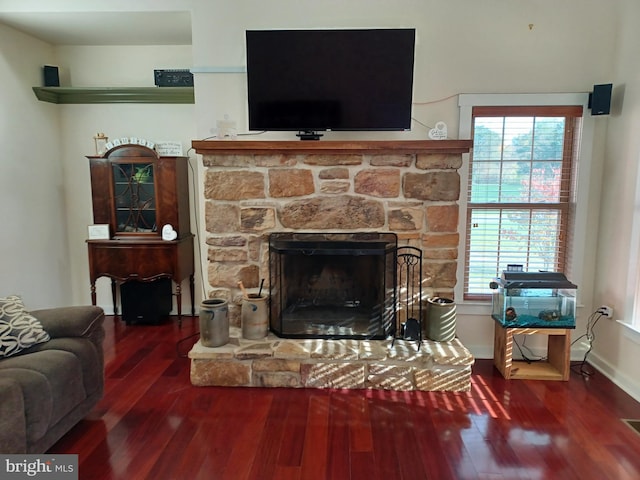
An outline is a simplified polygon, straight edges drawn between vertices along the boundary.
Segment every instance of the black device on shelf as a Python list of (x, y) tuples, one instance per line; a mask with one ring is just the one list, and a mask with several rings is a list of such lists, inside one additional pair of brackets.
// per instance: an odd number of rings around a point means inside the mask
[(412, 98), (415, 42), (415, 29), (338, 29), (330, 30), (246, 30), (249, 130), (262, 130), (298, 131), (301, 139), (319, 139), (318, 131), (331, 130), (370, 131), (401, 131), (410, 129)]
[(155, 85), (161, 87), (193, 87), (193, 74), (187, 69), (161, 69), (159, 70), (154, 70), (154, 77)]

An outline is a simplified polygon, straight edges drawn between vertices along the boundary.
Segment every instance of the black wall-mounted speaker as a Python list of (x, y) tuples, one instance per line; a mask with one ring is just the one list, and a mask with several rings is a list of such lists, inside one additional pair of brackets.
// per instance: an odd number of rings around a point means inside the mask
[(56, 87), (60, 86), (59, 71), (57, 66), (52, 66), (46, 65), (43, 67), (44, 81), (44, 87)]
[(593, 91), (590, 95), (589, 100), (589, 106), (592, 115), (607, 115), (610, 113), (612, 90), (612, 84), (599, 84), (593, 86)]

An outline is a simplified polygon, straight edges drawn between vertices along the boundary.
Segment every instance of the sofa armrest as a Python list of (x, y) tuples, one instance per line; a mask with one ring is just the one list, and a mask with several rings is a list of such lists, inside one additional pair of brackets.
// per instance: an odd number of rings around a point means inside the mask
[(102, 329), (104, 318), (104, 312), (101, 307), (93, 306), (71, 306), (67, 307), (61, 307), (31, 311), (30, 313), (40, 321), (45, 331), (48, 332), (51, 338), (73, 337), (92, 337), (98, 331)]
[(0, 373), (0, 452), (4, 454), (18, 454), (27, 452), (27, 437), (26, 430), (25, 409), (22, 391), (19, 383), (9, 378), (3, 378)]

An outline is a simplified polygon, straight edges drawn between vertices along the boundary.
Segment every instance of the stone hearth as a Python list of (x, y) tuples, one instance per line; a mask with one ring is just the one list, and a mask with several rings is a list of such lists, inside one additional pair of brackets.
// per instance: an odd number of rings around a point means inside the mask
[(473, 357), (457, 338), (450, 342), (424, 341), (418, 351), (416, 341), (396, 340), (392, 346), (391, 340), (346, 340), (282, 339), (271, 334), (261, 341), (243, 339), (239, 328), (231, 327), (229, 344), (214, 348), (203, 347), (198, 341), (189, 354), (191, 361), (191, 383), (196, 386), (220, 386), (314, 388), (379, 389), (406, 391), (416, 390), (429, 391), (469, 391)]

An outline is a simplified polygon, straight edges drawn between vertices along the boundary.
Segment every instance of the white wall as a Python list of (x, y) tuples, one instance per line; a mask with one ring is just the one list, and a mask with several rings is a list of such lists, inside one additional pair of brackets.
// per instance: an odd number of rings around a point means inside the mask
[[(609, 77), (613, 44), (615, 17), (611, 12), (613, 2), (574, 0), (559, 2), (544, 0), (517, 2), (506, 0), (449, 0), (445, 2), (434, 0), (400, 0), (393, 2), (385, 0), (330, 0), (307, 2), (243, 0), (235, 2), (212, 2), (205, 0), (193, 0), (193, 37), (194, 65), (202, 67), (244, 66), (244, 31), (248, 29), (275, 28), (416, 27), (417, 33), (415, 89), (414, 99), (416, 103), (432, 102), (462, 93), (584, 92)], [(238, 120), (239, 129), (246, 128), (245, 76), (241, 74), (203, 74), (196, 79), (199, 98), (197, 109), (199, 136), (205, 136), (218, 118), (227, 113)], [(414, 106), (414, 118), (432, 127), (440, 119), (447, 123), (453, 137), (457, 123), (457, 98), (450, 98), (439, 103)], [(416, 123), (408, 137), (426, 138), (428, 129)], [(594, 25), (598, 25), (598, 35), (593, 35)], [(338, 132), (324, 138), (339, 137)]]
[[(80, 104), (76, 105), (59, 105), (62, 167), (66, 178), (66, 194), (65, 199), (69, 228), (69, 244), (72, 252), (79, 252), (71, 257), (70, 264), (73, 275), (73, 303), (88, 303), (90, 299), (87, 256), (86, 251), (87, 226), (93, 222), (87, 155), (95, 154), (93, 136), (102, 131), (110, 138), (133, 137), (142, 138), (155, 142), (165, 140), (181, 141), (186, 155), (195, 134), (194, 105), (176, 104)], [(153, 69), (158, 68), (188, 68), (192, 65), (191, 46), (137, 46), (115, 47), (64, 46), (56, 48), (59, 66), (69, 74), (72, 86), (154, 86)], [(110, 281), (103, 277), (97, 284), (98, 304), (108, 312), (112, 312)], [(183, 286), (183, 312), (190, 312), (188, 285), (186, 280)], [(195, 155), (191, 154), (190, 163), (195, 173), (197, 169)], [(195, 215), (192, 206), (192, 232), (196, 233)], [(201, 298), (199, 285), (196, 289), (196, 299)], [(194, 195), (193, 181), (189, 192)]]
[[(392, 3), (382, 0), (367, 0), (303, 2), (245, 0), (233, 3), (196, 0), (194, 4), (193, 27), (194, 64), (199, 67), (220, 68), (244, 66), (244, 30), (265, 28), (415, 27), (417, 31), (416, 66), (413, 116), (421, 123), (415, 123), (412, 132), (394, 134), (394, 138), (427, 138), (428, 129), (441, 119), (447, 123), (450, 137), (457, 138), (458, 120), (457, 95), (463, 93), (534, 93), (589, 92), (594, 84), (611, 82), (618, 13), (615, 2), (572, 0), (561, 2), (542, 0), (519, 2), (504, 0), (473, 1), (469, 0), (399, 0)], [(237, 121), (240, 132), (247, 128), (245, 74), (224, 74), (202, 73), (196, 75), (198, 136), (207, 136), (217, 120), (227, 114)], [(486, 358), (492, 356), (493, 326), (488, 309), (477, 305), (459, 306), (458, 334), (475, 355)], [(583, 220), (588, 230), (598, 224), (599, 187), (606, 118), (594, 125), (593, 162), (590, 166), (595, 175), (589, 186), (595, 196), (590, 199), (590, 217)], [(585, 272), (588, 276), (581, 285), (584, 303), (579, 313), (577, 334), (583, 334), (591, 307), (593, 281), (592, 277), (596, 240), (587, 238), (582, 258), (586, 259)], [(325, 139), (350, 137), (389, 138), (390, 134), (330, 132), (325, 135)], [(293, 133), (270, 133), (259, 138), (295, 138)], [(592, 34), (597, 24), (598, 35)]]
[[(153, 86), (153, 68), (186, 68), (192, 65), (191, 46), (122, 47), (53, 47), (0, 24), (0, 72), (4, 85), (0, 92), (1, 119), (0, 204), (2, 222), (8, 229), (0, 237), (3, 264), (0, 270), (0, 294), (21, 293), (30, 307), (90, 303), (90, 295), (86, 247), (87, 227), (92, 222), (88, 162), (84, 156), (94, 154), (93, 136), (99, 131), (112, 137), (135, 136), (152, 140), (181, 140), (186, 154), (195, 135), (194, 105), (56, 105), (37, 101), (30, 87), (42, 85), (41, 68), (44, 64), (60, 65), (62, 82), (76, 86)], [(133, 3), (127, 0), (86, 0), (80, 3), (63, 0), (5, 0), (0, 7), (4, 12), (91, 12), (172, 11), (189, 10), (190, 0), (146, 0)], [(98, 304), (108, 312), (112, 310), (109, 281), (102, 278), (98, 283)], [(200, 297), (199, 276), (196, 271), (196, 303)], [(183, 311), (189, 311), (188, 296), (183, 294)], [(192, 219), (192, 231), (196, 233), (195, 223)], [(185, 283), (183, 293), (189, 292)]]
[[(35, 102), (29, 87), (39, 81), (39, 66), (57, 56), (70, 66), (73, 83), (87, 82), (151, 82), (147, 72), (165, 58), (199, 67), (244, 67), (244, 30), (249, 28), (416, 27), (418, 34), (414, 118), (431, 127), (439, 120), (447, 122), (451, 138), (457, 136), (458, 114), (456, 94), (469, 93), (587, 92), (596, 83), (615, 83), (614, 101), (619, 111), (595, 122), (590, 207), (585, 257), (597, 258), (597, 267), (585, 287), (589, 294), (576, 334), (581, 334), (591, 305), (612, 304), (619, 318), (629, 317), (626, 282), (631, 241), (631, 222), (640, 154), (640, 138), (635, 131), (640, 124), (640, 68), (637, 61), (638, 32), (634, 23), (640, 16), (637, 0), (530, 0), (521, 3), (510, 0), (396, 0), (321, 0), (310, 2), (241, 0), (233, 1), (191, 0), (193, 31), (192, 57), (187, 51), (154, 51), (141, 62), (136, 50), (65, 48), (54, 49), (7, 29), (0, 29), (2, 52), (0, 71), (8, 80), (0, 95), (3, 105), (0, 150), (3, 154), (0, 198), (3, 225), (18, 224), (0, 239), (3, 255), (13, 251), (9, 270), (2, 269), (0, 288), (24, 289), (27, 297), (47, 304), (64, 296), (68, 302), (83, 303), (89, 298), (84, 240), (90, 217), (88, 173), (84, 155), (92, 152), (92, 134), (101, 130), (112, 136), (176, 137), (187, 146), (192, 138), (208, 137), (217, 120), (228, 114), (238, 122), (239, 131), (247, 128), (244, 74), (196, 74), (196, 106), (57, 106)], [(634, 368), (640, 347), (623, 335), (624, 326), (600, 322), (593, 359), (631, 392), (640, 392), (640, 374)], [(469, 310), (459, 318), (459, 334), (475, 353), (491, 351), (493, 325), (484, 313)], [(87, 11), (131, 9), (130, 1), (82, 2)], [(34, 173), (33, 164), (41, 166), (36, 173), (38, 208), (34, 208), (34, 193), (18, 188)], [(68, 1), (31, 1), (34, 7), (69, 9)], [(139, 2), (137, 9), (167, 9), (176, 1)], [(414, 130), (400, 138), (425, 138), (428, 128), (416, 123)], [(109, 70), (98, 59), (112, 58), (125, 68)], [(109, 306), (108, 293), (100, 289), (100, 303)], [(26, 2), (16, 0), (7, 3), (20, 10)], [(17, 199), (25, 205), (17, 210), (8, 208)], [(60, 212), (61, 203), (66, 202), (67, 220)], [(5, 181), (5, 171), (19, 182)], [(17, 118), (29, 129), (15, 127)], [(350, 134), (325, 135), (327, 140)], [(67, 234), (71, 256), (66, 255)]]
[[(620, 16), (614, 56), (614, 68), (611, 73), (611, 80), (614, 84), (612, 111), (608, 124), (606, 148), (603, 167), (602, 184), (601, 220), (597, 232), (592, 233), (598, 237), (595, 305), (607, 304), (614, 308), (615, 318), (629, 322), (633, 321), (632, 301), (633, 285), (627, 283), (629, 272), (637, 274), (638, 265), (629, 262), (632, 257), (637, 259), (640, 248), (639, 239), (632, 237), (632, 224), (639, 208), (635, 200), (639, 198), (638, 165), (640, 161), (640, 66), (638, 59), (640, 36), (636, 21), (640, 16), (640, 4), (634, 0), (621, 0), (624, 14)], [(640, 400), (640, 371), (636, 368), (640, 354), (640, 345), (627, 335), (628, 330), (618, 323), (602, 319), (597, 326), (593, 360), (617, 382)]]
[(61, 141), (58, 128), (59, 112), (54, 106), (37, 101), (31, 87), (42, 83), (41, 65), (55, 62), (55, 53), (51, 46), (0, 24), (0, 76), (2, 83), (0, 90), (0, 215), (1, 222), (0, 243), (1, 260), (0, 275), (0, 296), (19, 293), (28, 307), (35, 308), (69, 304), (72, 298), (72, 275), (68, 245), (68, 232), (65, 207), (65, 189), (60, 150)]

